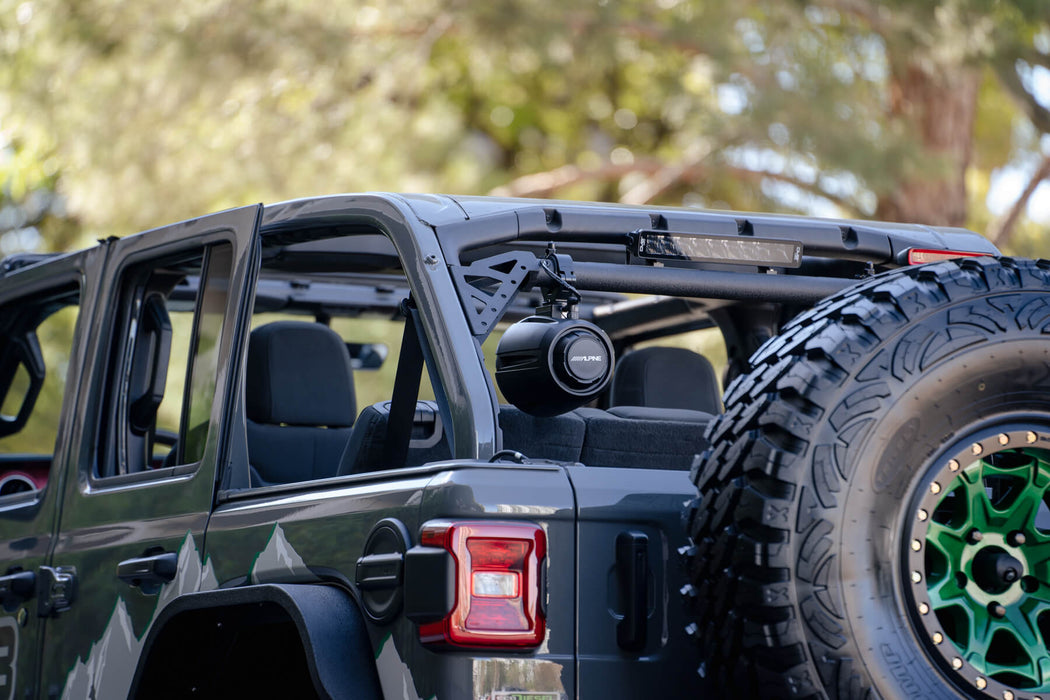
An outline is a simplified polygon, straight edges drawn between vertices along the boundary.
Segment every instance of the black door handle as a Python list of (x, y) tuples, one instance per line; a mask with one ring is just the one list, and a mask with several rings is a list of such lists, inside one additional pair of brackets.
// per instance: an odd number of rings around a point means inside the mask
[(120, 562), (117, 567), (117, 576), (123, 581), (134, 587), (139, 587), (144, 594), (151, 594), (158, 592), (163, 584), (170, 582), (174, 579), (177, 571), (178, 555), (174, 553), (161, 553), (159, 554), (131, 559)]
[(645, 648), (648, 606), (648, 580), (649, 574), (648, 551), (648, 535), (635, 531), (623, 531), (616, 537), (616, 569), (624, 615), (617, 625), (617, 642), (621, 648), (631, 651), (638, 651)]
[(35, 593), (36, 581), (35, 573), (31, 571), (17, 571), (0, 577), (0, 604), (6, 609), (10, 610), (25, 601), (33, 597)]

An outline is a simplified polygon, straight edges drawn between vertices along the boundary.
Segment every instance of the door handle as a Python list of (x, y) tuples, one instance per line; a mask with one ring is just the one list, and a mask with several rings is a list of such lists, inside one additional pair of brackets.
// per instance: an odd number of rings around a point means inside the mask
[(648, 592), (649, 565), (648, 560), (648, 535), (635, 531), (623, 531), (616, 537), (616, 568), (623, 606), (623, 616), (617, 625), (617, 643), (621, 648), (631, 651), (640, 651), (645, 647), (647, 634)]
[(119, 563), (117, 567), (117, 577), (132, 586), (137, 587), (145, 594), (157, 593), (162, 585), (173, 580), (177, 572), (178, 557), (177, 553), (161, 553), (153, 555), (125, 560)]
[(17, 571), (0, 577), (0, 604), (5, 609), (10, 610), (34, 596), (36, 585), (36, 577), (33, 571)]

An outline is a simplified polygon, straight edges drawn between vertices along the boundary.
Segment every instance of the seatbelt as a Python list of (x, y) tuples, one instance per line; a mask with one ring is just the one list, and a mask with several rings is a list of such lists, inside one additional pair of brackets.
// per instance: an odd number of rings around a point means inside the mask
[(414, 302), (409, 298), (402, 301), (402, 311), (406, 317), (391, 403), (384, 449), (384, 465), (390, 469), (403, 467), (406, 463), (418, 396), (424, 360), (417, 324), (417, 314)]

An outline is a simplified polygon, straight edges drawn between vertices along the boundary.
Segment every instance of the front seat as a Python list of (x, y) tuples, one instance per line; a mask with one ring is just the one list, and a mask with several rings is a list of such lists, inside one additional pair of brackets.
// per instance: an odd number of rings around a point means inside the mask
[(326, 326), (314, 322), (280, 321), (257, 328), (250, 334), (246, 376), (247, 434), (253, 486), (288, 483), (335, 476), (356, 415), (356, 401), (349, 353), (341, 337)]
[(710, 362), (703, 356), (687, 349), (671, 347), (649, 347), (628, 353), (619, 360), (613, 379), (611, 393), (611, 406), (616, 407), (643, 407), (663, 409), (699, 411), (710, 416), (722, 412), (722, 407), (717, 376)]

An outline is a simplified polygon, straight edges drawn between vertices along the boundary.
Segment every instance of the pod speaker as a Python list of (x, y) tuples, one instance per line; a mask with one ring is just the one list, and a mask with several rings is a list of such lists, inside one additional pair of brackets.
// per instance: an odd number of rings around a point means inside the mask
[(496, 360), (496, 379), (500, 389), (508, 401), (523, 411), (536, 416), (552, 416), (572, 410), (587, 403), (603, 390), (611, 379), (614, 361), (611, 342), (602, 330), (587, 321), (531, 316), (513, 324), (505, 333), (498, 344)]

